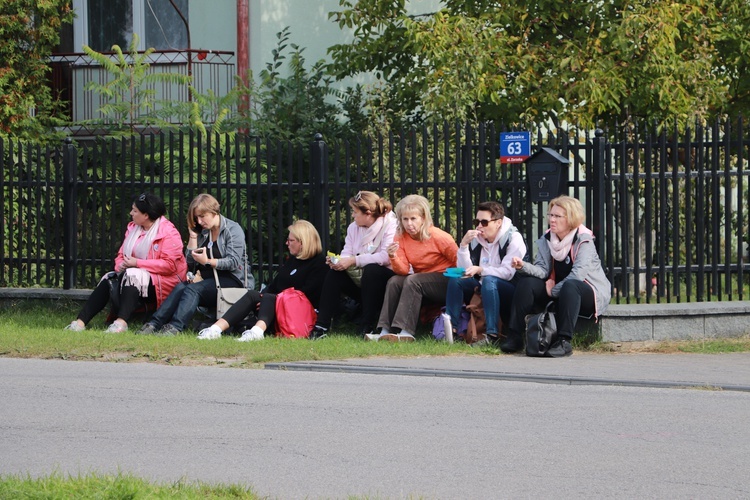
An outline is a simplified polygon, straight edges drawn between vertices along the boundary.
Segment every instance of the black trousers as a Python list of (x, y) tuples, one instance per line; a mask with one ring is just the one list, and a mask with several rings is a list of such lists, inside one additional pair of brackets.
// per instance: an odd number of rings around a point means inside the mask
[[(135, 310), (141, 305), (146, 302), (155, 302), (156, 295), (153, 283), (150, 283), (148, 289), (148, 298), (140, 297), (137, 288), (133, 286), (123, 286), (113, 293), (119, 293), (119, 308), (113, 304), (112, 311), (117, 317), (127, 321), (131, 318)], [(106, 280), (102, 280), (89, 297), (78, 315), (78, 319), (82, 321), (84, 324), (88, 324), (94, 316), (104, 309), (110, 301), (111, 295), (110, 283)]]
[(331, 327), (332, 319), (340, 304), (340, 298), (342, 294), (353, 298), (362, 304), (362, 326), (364, 330), (370, 331), (376, 326), (383, 303), (387, 282), (395, 273), (386, 267), (375, 264), (369, 264), (363, 268), (363, 273), (361, 281), (361, 288), (355, 284), (346, 271), (339, 271), (331, 270), (326, 274), (319, 303), (317, 325), (327, 329)]
[(511, 335), (522, 336), (526, 329), (525, 317), (530, 314), (542, 312), (547, 303), (552, 300), (556, 301), (556, 318), (559, 335), (571, 339), (574, 333), (577, 320), (579, 315), (588, 316), (595, 313), (595, 295), (592, 287), (583, 281), (570, 279), (565, 282), (558, 297), (554, 299), (547, 295), (545, 280), (533, 277), (522, 277), (516, 287), (513, 299), (509, 329)]
[(248, 290), (248, 292), (241, 298), (224, 314), (223, 318), (230, 326), (234, 326), (251, 313), (256, 313), (257, 320), (261, 320), (265, 322), (269, 330), (275, 321), (275, 314), (276, 294), (268, 293), (261, 293), (255, 290)]

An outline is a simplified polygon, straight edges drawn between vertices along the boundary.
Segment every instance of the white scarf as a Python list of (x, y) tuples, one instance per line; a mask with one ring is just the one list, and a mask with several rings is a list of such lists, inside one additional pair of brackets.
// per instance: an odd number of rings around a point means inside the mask
[[(392, 220), (387, 218), (393, 218), (392, 212), (388, 212), (388, 214), (377, 218), (364, 232), (361, 240), (359, 244), (359, 248), (354, 250), (358, 256), (360, 253), (373, 253), (382, 240), (382, 234), (386, 228), (385, 225)], [(379, 236), (381, 240), (377, 240)]]
[(368, 227), (365, 230), (359, 245), (359, 248), (355, 250), (357, 254), (364, 253), (370, 253), (368, 248), (374, 241), (378, 233), (384, 224), (384, 217), (379, 217)]
[[(134, 228), (126, 238), (123, 245), (123, 256), (131, 256), (140, 259), (147, 259), (148, 257), (151, 246), (158, 232), (161, 218), (155, 220), (147, 232), (142, 226)], [(145, 232), (145, 236), (138, 242), (139, 237)]]
[[(144, 231), (142, 227), (134, 229), (127, 237), (123, 245), (123, 255), (128, 256), (132, 256), (138, 259), (147, 259), (153, 242), (158, 232), (159, 225), (161, 217), (152, 224), (139, 243), (138, 239)], [(148, 289), (151, 279), (149, 271), (139, 268), (127, 268), (121, 280), (121, 286), (133, 286), (137, 288), (141, 297), (148, 297)]]
[(570, 252), (571, 246), (574, 238), (577, 232), (577, 227), (575, 230), (571, 230), (561, 241), (555, 233), (550, 232), (550, 238), (549, 243), (551, 255), (556, 261), (564, 261), (566, 257)]

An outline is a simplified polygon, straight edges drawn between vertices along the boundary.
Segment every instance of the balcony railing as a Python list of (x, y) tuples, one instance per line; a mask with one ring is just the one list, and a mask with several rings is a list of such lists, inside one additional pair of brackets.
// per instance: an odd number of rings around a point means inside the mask
[[(54, 96), (67, 105), (67, 114), (73, 123), (101, 118), (97, 110), (106, 102), (98, 94), (83, 89), (90, 80), (103, 84), (112, 78), (104, 68), (84, 53), (57, 53), (50, 58), (51, 74), (51, 85)], [(148, 58), (149, 70), (155, 73), (178, 73), (184, 75), (192, 75), (192, 84), (199, 93), (206, 93), (210, 88), (217, 97), (223, 97), (234, 87), (235, 65), (234, 53), (226, 51), (198, 50), (164, 50), (151, 53)], [(188, 90), (185, 86), (160, 81), (155, 89), (157, 99), (187, 102), (190, 98)], [(114, 52), (102, 54), (114, 56)]]

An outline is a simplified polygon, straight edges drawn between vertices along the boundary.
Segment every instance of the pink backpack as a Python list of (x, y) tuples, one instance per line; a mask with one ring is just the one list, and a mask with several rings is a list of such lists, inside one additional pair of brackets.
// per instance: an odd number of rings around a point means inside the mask
[(314, 327), (317, 318), (317, 314), (309, 300), (304, 293), (293, 288), (288, 288), (277, 294), (275, 307), (276, 317), (276, 335), (285, 337), (306, 338)]

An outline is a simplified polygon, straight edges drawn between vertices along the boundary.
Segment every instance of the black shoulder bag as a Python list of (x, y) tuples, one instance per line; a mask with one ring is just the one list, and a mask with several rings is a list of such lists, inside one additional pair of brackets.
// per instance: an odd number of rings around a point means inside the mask
[(526, 352), (527, 356), (542, 357), (549, 356), (549, 349), (557, 340), (557, 332), (556, 319), (552, 309), (555, 303), (554, 301), (550, 301), (546, 306), (544, 311), (538, 314), (530, 315), (526, 317), (527, 328), (526, 329)]

